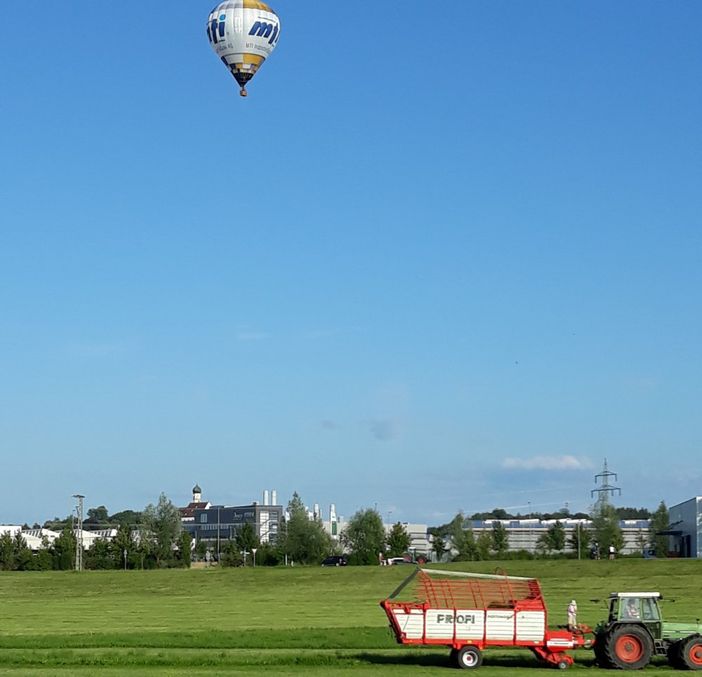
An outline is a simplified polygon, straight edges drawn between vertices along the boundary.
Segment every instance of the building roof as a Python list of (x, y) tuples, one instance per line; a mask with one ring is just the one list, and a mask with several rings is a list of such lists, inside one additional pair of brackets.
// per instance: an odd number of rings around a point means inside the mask
[(183, 508), (179, 508), (180, 513), (182, 518), (190, 518), (194, 517), (195, 510), (199, 510), (206, 509), (210, 506), (210, 502), (204, 502), (190, 502), (187, 506)]

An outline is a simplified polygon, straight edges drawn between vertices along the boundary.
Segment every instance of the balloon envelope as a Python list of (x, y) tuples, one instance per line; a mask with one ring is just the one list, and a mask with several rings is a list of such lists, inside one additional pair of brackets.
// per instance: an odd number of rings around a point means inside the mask
[(241, 95), (246, 96), (245, 86), (276, 47), (280, 34), (281, 26), (279, 18), (273, 10), (266, 4), (257, 0), (230, 0), (221, 3), (210, 12), (207, 27), (207, 35), (213, 49), (230, 71), (241, 87)]

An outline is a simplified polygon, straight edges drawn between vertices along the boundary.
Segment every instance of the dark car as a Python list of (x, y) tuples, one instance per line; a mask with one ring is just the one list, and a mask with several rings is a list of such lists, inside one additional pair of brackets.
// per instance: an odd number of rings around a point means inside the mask
[(342, 555), (333, 555), (335, 556), (330, 556), (323, 560), (321, 564), (323, 566), (347, 566), (347, 558)]

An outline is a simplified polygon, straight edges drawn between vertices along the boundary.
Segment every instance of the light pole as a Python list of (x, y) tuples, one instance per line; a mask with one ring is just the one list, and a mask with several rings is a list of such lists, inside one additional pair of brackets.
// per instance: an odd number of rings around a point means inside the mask
[(218, 506), (217, 511), (218, 520), (217, 525), (217, 562), (219, 565), (220, 559), (220, 506)]
[(253, 555), (253, 566), (255, 569), (256, 565), (256, 556), (257, 548), (252, 548), (251, 551)]
[(85, 495), (77, 494), (72, 497), (77, 499), (76, 516), (76, 527), (75, 532), (76, 542), (75, 565), (75, 571), (82, 571), (83, 567), (83, 508)]
[(581, 558), (581, 542), (580, 525), (580, 521), (578, 521), (577, 526), (577, 539), (578, 557), (579, 561)]

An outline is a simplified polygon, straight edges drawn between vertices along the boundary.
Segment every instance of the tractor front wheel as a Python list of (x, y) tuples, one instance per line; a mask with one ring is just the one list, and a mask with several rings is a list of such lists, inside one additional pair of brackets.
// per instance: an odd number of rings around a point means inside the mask
[(702, 670), (702, 637), (698, 636), (694, 636), (680, 642), (679, 653), (679, 663), (686, 668), (690, 670)]
[(653, 642), (648, 632), (642, 627), (632, 624), (617, 625), (606, 635), (605, 640), (604, 652), (607, 660), (611, 667), (627, 670), (636, 670), (645, 667), (650, 661), (653, 651)]
[(473, 645), (467, 645), (462, 647), (456, 652), (455, 659), (458, 668), (465, 669), (477, 669), (482, 663), (482, 654), (479, 648)]

